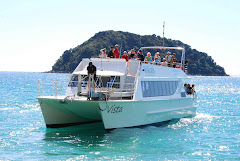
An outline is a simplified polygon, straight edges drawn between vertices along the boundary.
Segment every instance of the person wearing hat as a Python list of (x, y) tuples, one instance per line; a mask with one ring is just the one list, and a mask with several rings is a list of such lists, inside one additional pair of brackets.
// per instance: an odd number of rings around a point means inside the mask
[(161, 60), (160, 53), (158, 51), (156, 54), (155, 52), (154, 60), (162, 61)]
[(126, 59), (127, 62), (129, 60), (129, 58), (126, 51), (124, 51), (122, 57), (120, 58), (125, 59)]
[(177, 54), (173, 53), (172, 58), (172, 64), (173, 68), (176, 68), (177, 63), (177, 59), (175, 55)]
[(159, 62), (160, 64), (161, 58), (159, 55), (161, 53), (158, 52), (156, 53), (155, 54), (154, 59), (154, 63), (157, 65)]
[(100, 51), (99, 57), (102, 58), (107, 58), (106, 49), (106, 48), (102, 49)]
[(112, 45), (110, 52), (109, 50), (108, 57), (110, 58), (114, 58), (114, 47)]
[(163, 58), (163, 63), (162, 61), (161, 65), (167, 67), (168, 65), (168, 64), (165, 58)]
[(145, 60), (143, 61), (148, 61), (146, 62), (152, 61), (152, 57), (150, 52), (148, 52), (146, 58), (145, 56)]
[(173, 52), (172, 59), (175, 59), (177, 62), (176, 54), (174, 53)]
[(165, 57), (167, 62), (170, 63), (172, 62), (172, 56), (170, 54), (172, 53), (168, 51), (166, 56)]
[(114, 58), (120, 58), (120, 54), (118, 48), (118, 44), (116, 44), (115, 47), (114, 54)]

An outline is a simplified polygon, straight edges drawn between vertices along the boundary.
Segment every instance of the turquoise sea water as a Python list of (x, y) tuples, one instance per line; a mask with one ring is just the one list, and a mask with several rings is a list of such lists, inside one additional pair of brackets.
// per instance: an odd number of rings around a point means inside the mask
[(36, 99), (38, 92), (38, 79), (63, 80), (69, 80), (64, 74), (34, 73), (14, 72), (0, 72), (0, 155), (0, 160), (105, 160), (117, 160), (194, 160), (240, 160), (240, 78), (236, 77), (193, 77), (191, 83), (195, 83), (198, 97), (196, 117), (170, 121), (165, 123), (134, 128), (125, 128), (105, 131), (101, 123), (92, 124), (53, 129), (46, 129), (39, 105)]

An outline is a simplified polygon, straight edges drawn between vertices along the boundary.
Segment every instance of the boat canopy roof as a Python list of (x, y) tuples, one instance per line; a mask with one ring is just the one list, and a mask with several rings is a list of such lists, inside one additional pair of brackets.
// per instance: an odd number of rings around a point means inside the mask
[[(102, 70), (104, 71), (100, 70), (97, 70), (96, 73), (96, 75), (101, 76), (122, 76), (125, 74), (123, 73), (114, 71), (110, 71)], [(73, 74), (80, 75), (78, 74), (83, 75), (87, 75), (87, 70), (83, 70), (83, 71), (74, 72)]]
[[(113, 59), (107, 58), (109, 59), (102, 58), (104, 59), (98, 58), (90, 58), (92, 59), (85, 58), (87, 59), (82, 59), (82, 60), (78, 66), (74, 71), (73, 74), (80, 74), (87, 75), (87, 68), (90, 61), (91, 61), (94, 66), (96, 67), (97, 71), (97, 75), (123, 75), (127, 72), (126, 71), (127, 64), (125, 59)], [(78, 73), (80, 72), (85, 72), (83, 73)], [(110, 73), (111, 72), (113, 73)]]
[(149, 47), (141, 47), (142, 51), (144, 49), (158, 49), (162, 50), (166, 49), (169, 50), (173, 49), (178, 50), (184, 50), (184, 48), (182, 47), (170, 47), (156, 46), (151, 46)]

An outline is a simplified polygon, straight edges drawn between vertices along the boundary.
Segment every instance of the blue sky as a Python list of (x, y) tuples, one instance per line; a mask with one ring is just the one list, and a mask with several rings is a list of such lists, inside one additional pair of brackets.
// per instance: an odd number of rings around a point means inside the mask
[(142, 35), (153, 34), (162, 36), (162, 24), (164, 20), (166, 24), (165, 33), (165, 37), (181, 41), (202, 52), (206, 52), (214, 59), (216, 63), (224, 67), (227, 73), (233, 75), (240, 74), (240, 56), (238, 47), (240, 35), (240, 1), (236, 0), (180, 0), (170, 0), (166, 1), (156, 0), (125, 0), (117, 1), (103, 0), (99, 1), (93, 0), (84, 1), (78, 0), (43, 0), (39, 1), (25, 0), (20, 1), (16, 0), (0, 0), (0, 71), (49, 71), (54, 63), (62, 54), (66, 49), (73, 48), (87, 40), (97, 32), (107, 30), (126, 31)]

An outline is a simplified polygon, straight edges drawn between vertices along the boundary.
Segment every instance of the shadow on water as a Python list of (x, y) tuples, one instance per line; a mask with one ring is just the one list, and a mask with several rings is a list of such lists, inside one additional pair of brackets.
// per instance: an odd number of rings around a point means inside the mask
[(74, 137), (79, 138), (83, 137), (96, 136), (103, 136), (103, 135), (108, 132), (104, 129), (104, 125), (103, 124), (99, 122), (100, 123), (95, 123), (83, 125), (79, 125), (67, 127), (61, 128), (47, 128), (44, 140), (47, 141), (54, 141), (59, 140), (70, 139)]
[(99, 122), (100, 123), (95, 123), (83, 125), (74, 126), (61, 128), (47, 128), (46, 131), (45, 136), (43, 139), (44, 141), (49, 142), (53, 141), (54, 142), (63, 142), (67, 143), (72, 144), (72, 145), (81, 143), (82, 146), (89, 146), (89, 144), (91, 144), (95, 145), (99, 143), (107, 142), (111, 142), (113, 140), (106, 140), (109, 139), (116, 139), (115, 137), (119, 135), (124, 131), (124, 133), (125, 137), (130, 136), (134, 133), (138, 134), (139, 131), (148, 131), (149, 126), (150, 127), (155, 127), (163, 130), (169, 125), (175, 124), (181, 119), (175, 119), (167, 121), (152, 124), (133, 127), (127, 128), (121, 128), (117, 129), (105, 130), (104, 127), (103, 123)]
[(103, 141), (104, 137), (104, 136), (109, 132), (104, 129), (104, 125), (103, 124), (99, 122), (100, 123), (94, 123), (90, 124), (73, 126), (61, 128), (47, 128), (46, 131), (43, 141), (47, 143), (48, 144), (57, 144), (61, 146), (68, 146), (85, 147), (89, 147), (89, 145), (93, 146), (97, 145)]
[[(152, 146), (151, 141), (155, 138), (166, 137), (170, 129), (168, 127), (179, 122), (180, 119), (173, 119), (173, 120), (141, 126), (129, 128), (121, 128), (109, 130), (105, 130), (102, 122), (83, 125), (74, 126), (62, 128), (47, 128), (44, 136), (42, 140), (45, 145), (41, 148), (45, 156), (60, 155), (68, 155), (70, 154), (75, 156), (80, 154), (89, 156), (96, 152), (104, 152), (108, 153), (111, 152), (115, 152), (128, 153), (129, 151), (134, 152), (134, 150), (138, 145), (142, 154), (141, 147), (146, 145)], [(152, 138), (148, 136), (154, 137)]]

